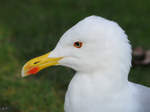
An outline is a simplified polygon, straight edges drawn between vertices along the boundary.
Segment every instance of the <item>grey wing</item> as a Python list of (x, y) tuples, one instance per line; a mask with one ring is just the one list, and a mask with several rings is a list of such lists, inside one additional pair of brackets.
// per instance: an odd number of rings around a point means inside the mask
[(135, 98), (136, 102), (138, 102), (140, 110), (142, 110), (142, 112), (150, 112), (150, 88), (148, 87), (133, 83), (130, 83), (131, 86), (134, 87), (135, 90), (133, 94)]

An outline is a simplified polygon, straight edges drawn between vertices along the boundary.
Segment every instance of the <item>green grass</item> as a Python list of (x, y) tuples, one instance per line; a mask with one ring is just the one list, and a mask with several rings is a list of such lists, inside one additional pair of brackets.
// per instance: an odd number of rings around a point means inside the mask
[[(150, 37), (149, 39), (150, 31), (150, 13), (150, 1), (136, 0), (94, 0), (90, 1), (80, 0), (1, 0), (0, 3), (0, 106), (8, 106), (8, 112), (63, 112), (63, 104), (65, 92), (68, 84), (74, 72), (74, 71), (68, 68), (62, 67), (53, 67), (42, 71), (35, 76), (31, 76), (26, 78), (21, 78), (20, 72), (23, 65), (26, 61), (36, 56), (40, 55), (49, 51), (53, 49), (61, 36), (65, 31), (77, 22), (87, 16), (95, 14), (116, 21), (121, 25), (128, 35), (130, 40), (133, 47), (142, 46), (147, 50), (150, 46)], [(150, 86), (150, 71), (149, 67), (137, 67), (132, 69), (130, 73), (129, 80), (146, 85), (146, 86)]]

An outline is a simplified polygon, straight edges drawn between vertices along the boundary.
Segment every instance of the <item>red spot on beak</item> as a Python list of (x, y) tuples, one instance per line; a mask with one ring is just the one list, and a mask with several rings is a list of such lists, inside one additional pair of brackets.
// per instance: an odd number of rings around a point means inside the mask
[(39, 70), (39, 68), (37, 67), (32, 68), (29, 72), (28, 70), (28, 74), (36, 74)]

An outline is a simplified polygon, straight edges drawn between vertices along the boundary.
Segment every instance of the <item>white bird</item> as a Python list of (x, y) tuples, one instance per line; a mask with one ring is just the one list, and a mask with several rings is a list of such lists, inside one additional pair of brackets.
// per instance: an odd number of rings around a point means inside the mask
[(150, 112), (150, 89), (141, 85), (135, 84), (128, 81), (128, 75), (131, 65), (131, 47), (128, 40), (127, 36), (124, 31), (116, 22), (105, 19), (101, 17), (95, 16), (91, 16), (82, 20), (75, 25), (66, 32), (63, 35), (53, 51), (46, 54), (42, 56), (35, 58), (31, 60), (25, 64), (22, 70), (22, 76), (26, 76), (32, 74), (34, 74), (43, 69), (49, 66), (56, 65), (61, 65), (73, 68), (76, 72), (73, 78), (70, 83), (66, 94), (65, 101), (65, 112)]

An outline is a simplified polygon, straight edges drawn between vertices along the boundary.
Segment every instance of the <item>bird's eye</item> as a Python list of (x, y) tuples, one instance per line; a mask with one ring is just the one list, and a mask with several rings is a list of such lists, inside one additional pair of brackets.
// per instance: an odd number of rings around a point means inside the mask
[(83, 43), (79, 41), (75, 41), (77, 42), (74, 42), (74, 47), (79, 48), (81, 48)]

